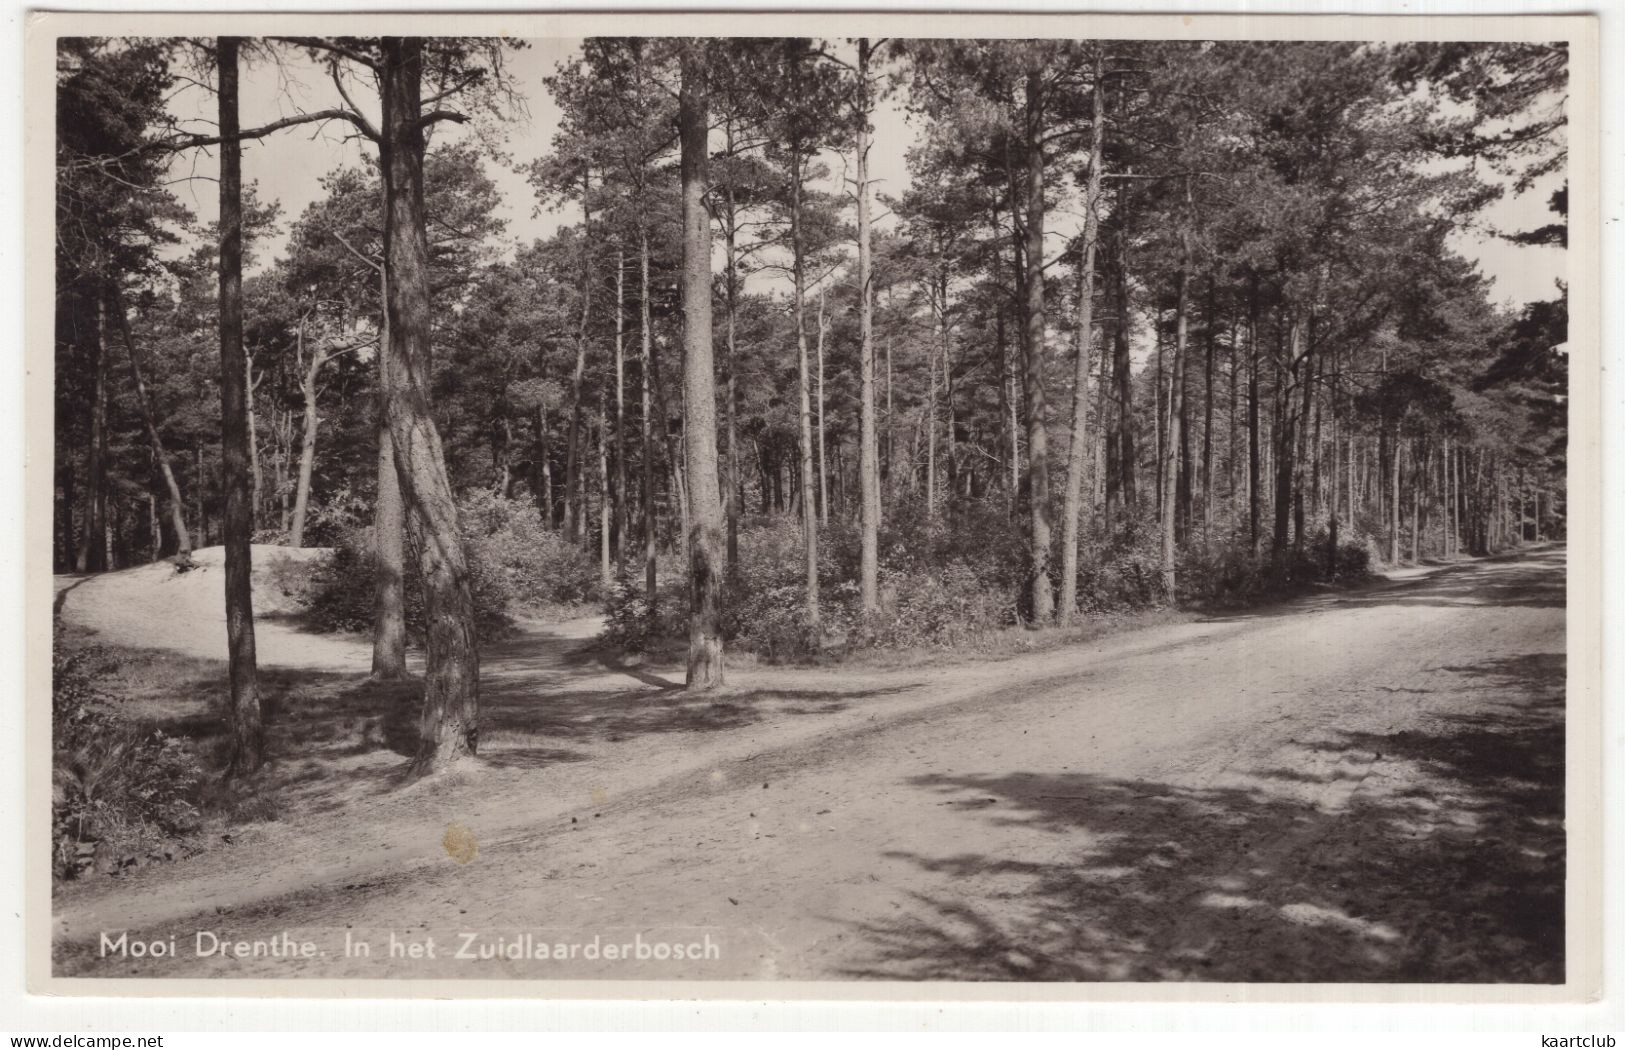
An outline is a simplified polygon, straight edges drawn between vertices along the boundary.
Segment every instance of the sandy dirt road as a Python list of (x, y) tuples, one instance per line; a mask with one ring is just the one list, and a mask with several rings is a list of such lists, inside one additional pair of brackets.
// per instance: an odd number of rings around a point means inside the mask
[[(1549, 550), (1245, 615), (1181, 624), (1033, 657), (877, 679), (865, 693), (837, 694), (825, 718), (759, 726), (693, 752), (691, 735), (669, 734), (622, 777), (598, 777), (593, 759), (556, 775), (609, 785), (588, 800), (503, 797), (502, 806), (428, 813), (421, 836), (436, 842), (452, 823), (478, 846), (396, 858), (371, 870), (252, 893), (253, 873), (241, 870), (201, 908), (182, 864), (125, 889), (58, 902), (57, 974), (92, 976), (1122, 980), (1555, 982), (1563, 979), (1564, 552)], [(199, 934), (266, 945), (308, 941), (316, 955), (196, 956)], [(100, 949), (98, 930), (176, 945), (175, 958), (137, 959)], [(658, 957), (673, 944), (702, 958)]]

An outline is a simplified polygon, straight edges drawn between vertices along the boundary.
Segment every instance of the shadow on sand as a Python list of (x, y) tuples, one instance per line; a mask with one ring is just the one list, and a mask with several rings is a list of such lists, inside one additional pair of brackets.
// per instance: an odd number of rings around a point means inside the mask
[(1335, 780), (1287, 771), (1260, 772), (1255, 789), (1204, 790), (1087, 775), (922, 776), (909, 781), (917, 790), (981, 800), (974, 818), (1061, 833), (1084, 846), (1066, 859), (962, 854), (938, 857), (892, 854), (951, 881), (948, 892), (919, 895), (899, 918), (858, 927), (864, 948), (847, 976), (894, 979), (1129, 981), (1161, 980), (1274, 981), (1561, 982), (1564, 978), (1564, 658), (1553, 653), (1451, 668), (1465, 688), (1495, 691), (1487, 713), (1437, 722), (1429, 732), (1349, 733), (1323, 747), (1383, 769), (1331, 811), (1291, 797), (1290, 782)]

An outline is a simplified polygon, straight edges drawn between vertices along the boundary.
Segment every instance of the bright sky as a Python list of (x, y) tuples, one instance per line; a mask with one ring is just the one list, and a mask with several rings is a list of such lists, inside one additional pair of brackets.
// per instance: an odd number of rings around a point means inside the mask
[[(358, 164), (374, 147), (354, 137), (349, 125), (335, 121), (316, 131), (314, 126), (294, 127), (243, 148), (243, 179), (257, 182), (261, 198), (281, 201), (284, 228), (321, 194), (319, 178), (338, 167)], [(560, 113), (542, 80), (579, 47), (577, 38), (532, 39), (526, 49), (508, 54), (509, 72), (530, 113), (508, 125), (506, 147), (516, 167), (548, 153)], [(1515, 305), (1552, 296), (1555, 281), (1566, 276), (1565, 253), (1559, 248), (1515, 246), (1481, 231), (1463, 231), (1454, 237), (1454, 247), (1477, 264), (1494, 283), (1494, 299)], [(324, 69), (292, 58), (280, 67), (265, 62), (243, 70), (240, 93), (242, 127), (254, 127), (299, 112), (335, 107), (341, 102)], [(920, 130), (907, 120), (899, 100), (893, 97), (877, 108), (870, 171), (877, 193), (900, 193), (908, 181), (905, 156)], [(507, 236), (513, 244), (528, 243), (580, 218), (576, 210), (535, 214), (535, 198), (525, 178), (511, 167), (488, 162), (488, 171), (505, 198), (501, 213), (508, 221)], [(1481, 217), (1486, 226), (1503, 230), (1530, 229), (1552, 221), (1545, 204), (1561, 174), (1518, 197), (1502, 200)], [(199, 121), (194, 130), (213, 130), (214, 96), (194, 88), (176, 95), (171, 108), (180, 118)], [(205, 222), (217, 215), (216, 183), (200, 179), (176, 185), (176, 194)], [(174, 175), (194, 174), (212, 180), (217, 170), (215, 157), (193, 150), (179, 158)], [(1057, 233), (1070, 236), (1074, 219), (1056, 214)], [(446, 139), (469, 132), (443, 123), (436, 133)], [(831, 157), (833, 176), (839, 178), (841, 165)], [(262, 260), (281, 249), (280, 238)], [(364, 90), (356, 101), (367, 107)]]

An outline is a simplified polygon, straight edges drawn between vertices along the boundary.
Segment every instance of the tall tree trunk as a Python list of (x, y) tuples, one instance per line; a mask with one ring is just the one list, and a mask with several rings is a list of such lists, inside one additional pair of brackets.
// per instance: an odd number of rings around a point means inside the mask
[(1045, 314), (1043, 264), (1045, 209), (1041, 71), (1029, 70), (1025, 86), (1026, 183), (1025, 187), (1027, 276), (1026, 283), (1026, 312), (1023, 347), (1026, 381), (1030, 531), (1032, 623), (1041, 624), (1053, 618), (1053, 599), (1050, 563), (1051, 549), (1047, 415), (1044, 374)]
[(380, 404), (377, 464), (377, 494), (374, 511), (374, 566), (375, 574), (374, 621), (371, 675), (374, 680), (388, 681), (406, 677), (406, 628), (404, 611), (405, 515), (395, 463), (393, 444), (382, 404)]
[(246, 404), (246, 363), (243, 341), (241, 172), (238, 111), (238, 37), (221, 37), (217, 43), (219, 128), (222, 139), (219, 158), (219, 324), (222, 406), (222, 489), (224, 500), (225, 593), (230, 689), (229, 719), (231, 740), (226, 767), (228, 777), (254, 774), (264, 761), (264, 733), (258, 689), (252, 600), (251, 521)]
[[(1176, 536), (1182, 540), (1188, 535), (1193, 515), (1194, 469), (1191, 444), (1190, 405), (1189, 391), (1182, 385), (1178, 395), (1177, 403), (1178, 421), (1174, 431), (1177, 435), (1176, 520)], [(1182, 356), (1188, 357), (1188, 352)]]
[(386, 365), (390, 345), (387, 282), (380, 268), (380, 302), (386, 306), (381, 312), (377, 366), (376, 429), (377, 433), (376, 496), (374, 511), (374, 620), (371, 676), (376, 681), (396, 680), (407, 677), (404, 599), (406, 518), (395, 461), (393, 443), (389, 427)]
[(1311, 416), (1316, 380), (1317, 361), (1315, 354), (1316, 319), (1312, 308), (1306, 326), (1306, 338), (1301, 366), (1294, 360), (1296, 366), (1301, 368), (1301, 394), (1292, 453), (1291, 485), (1292, 489), (1293, 541), (1295, 550), (1303, 551), (1306, 541), (1305, 501), (1306, 497), (1306, 471), (1313, 446), (1311, 440)]
[[(320, 369), (325, 359), (321, 347), (312, 349), (311, 359), (301, 377), (301, 391), (304, 408), (301, 449), (296, 485), (292, 525), (289, 538), (289, 546), (296, 549), (303, 547), (303, 534), (308, 511), (308, 505), (320, 419), (319, 412), (317, 381)], [(303, 362), (303, 318), (296, 333), (297, 359)]]
[(572, 375), (572, 401), (566, 445), (566, 471), (564, 501), (564, 532), (570, 542), (581, 542), (585, 532), (585, 500), (583, 434), (583, 385), (591, 300), (590, 208), (588, 203), (590, 190), (590, 171), (584, 169), (582, 175), (582, 202), (583, 224), (579, 292), (581, 306), (575, 342), (576, 350)]
[(204, 500), (204, 453), (201, 441), (195, 449), (195, 463), (194, 510), (196, 521), (195, 547), (207, 547), (208, 531)]
[(414, 776), (439, 771), (477, 750), (479, 730), (479, 669), (468, 565), (458, 526), (457, 512), (430, 403), (432, 305), (423, 195), (424, 134), (421, 119), (422, 39), (384, 38), (379, 80), (383, 114), (380, 147), (386, 199), (385, 234), (389, 344), (386, 367), (388, 415), (398, 476), (418, 534), (426, 629), (426, 676), (418, 748), (410, 768)]
[(1247, 492), (1249, 532), (1253, 554), (1258, 554), (1261, 548), (1261, 461), (1259, 354), (1257, 331), (1258, 295), (1257, 279), (1255, 275), (1250, 282), (1248, 308), (1248, 341), (1249, 349), (1247, 431), (1248, 445)]
[(1418, 439), (1413, 438), (1411, 443), (1413, 467), (1411, 482), (1412, 493), (1411, 538), (1411, 560), (1414, 564), (1420, 562), (1421, 510), (1422, 504), (1421, 497), (1422, 481), (1425, 476), (1423, 465), (1426, 461), (1421, 453)]
[(1181, 426), (1188, 316), (1188, 270), (1191, 251), (1188, 231), (1184, 236), (1185, 244), (1177, 278), (1175, 336), (1167, 417), (1169, 430), (1162, 472), (1163, 481), (1161, 531), (1161, 579), (1164, 595), (1170, 605), (1177, 604), (1176, 569), (1177, 465), (1175, 461), (1180, 445), (1179, 434)]
[[(94, 331), (89, 345), (93, 356), (94, 381), (86, 449), (85, 523), (77, 553), (76, 570), (81, 573), (104, 571), (107, 567), (103, 540), (106, 512), (106, 420), (108, 396), (106, 339), (102, 320), (103, 304), (97, 298), (86, 304)], [(201, 495), (201, 466), (199, 491)]]
[(547, 412), (545, 402), (537, 405), (535, 421), (537, 472), (537, 491), (538, 507), (545, 525), (551, 529), (555, 520), (551, 457), (551, 445), (548, 439)]
[(597, 459), (600, 566), (602, 584), (607, 592), (615, 577), (612, 547), (612, 519), (615, 513), (610, 490), (608, 434), (608, 414), (601, 395), (597, 423)]
[(826, 446), (825, 346), (830, 323), (826, 314), (825, 289), (820, 287), (817, 321), (818, 331), (816, 345), (816, 397), (817, 401), (816, 436), (818, 483), (818, 513), (820, 525), (827, 526), (829, 519), (829, 493)]
[(889, 333), (884, 343), (886, 377), (885, 392), (885, 420), (882, 432), (884, 436), (885, 445), (881, 461), (888, 485), (888, 491), (895, 491), (892, 480), (895, 475), (895, 449), (896, 441), (893, 390), (893, 371), (892, 340)]
[(856, 140), (857, 220), (860, 344), (860, 449), (859, 462), (860, 516), (860, 603), (865, 615), (878, 612), (878, 534), (881, 512), (875, 402), (875, 368), (872, 322), (872, 287), (871, 224), (868, 173), (870, 102), (869, 64), (873, 46), (868, 38), (858, 39), (858, 66), (859, 86)]
[(614, 528), (617, 578), (624, 579), (626, 572), (626, 553), (628, 530), (625, 424), (625, 370), (624, 337), (625, 320), (624, 269), (624, 254), (618, 246), (616, 254), (616, 310), (615, 367), (615, 459)]
[(182, 494), (158, 430), (156, 417), (140, 365), (138, 352), (120, 290), (115, 282), (109, 282), (110, 299), (109, 308), (118, 322), (124, 343), (140, 410), (154, 461), (165, 485), (171, 513), (172, 527), (177, 539), (177, 554), (184, 559), (191, 551), (191, 541), (185, 521)]
[(1451, 439), (1447, 436), (1444, 440), (1443, 454), (1444, 492), (1444, 524), (1445, 532), (1444, 555), (1447, 560), (1455, 560), (1457, 542), (1454, 467), (1453, 451)]
[(1095, 44), (1089, 171), (1084, 203), (1084, 224), (1078, 274), (1073, 417), (1064, 508), (1059, 613), (1061, 624), (1070, 625), (1076, 612), (1079, 528), (1089, 445), (1089, 380), (1093, 370), (1093, 304), (1098, 231), (1098, 216), (1104, 155), (1104, 46)]
[(1125, 507), (1132, 508), (1138, 503), (1136, 449), (1134, 429), (1134, 412), (1133, 367), (1129, 337), (1132, 305), (1129, 294), (1128, 267), (1128, 227), (1130, 202), (1128, 190), (1125, 185), (1119, 192), (1117, 225), (1114, 240), (1116, 300), (1117, 316), (1113, 331), (1113, 376), (1117, 406), (1115, 442), (1118, 468), (1116, 488)]
[(793, 158), (791, 178), (791, 232), (793, 259), (794, 309), (798, 354), (798, 380), (800, 447), (800, 497), (804, 545), (807, 622), (810, 628), (817, 632), (820, 622), (818, 564), (818, 523), (816, 510), (810, 364), (805, 327), (805, 266), (802, 224), (802, 147), (799, 141), (789, 143)]
[(925, 486), (926, 496), (926, 516), (928, 522), (935, 522), (937, 501), (936, 490), (936, 458), (938, 379), (938, 357), (942, 350), (939, 346), (932, 348), (929, 363), (929, 373), (928, 394), (924, 419), (926, 454)]
[(1203, 433), (1201, 453), (1202, 522), (1204, 539), (1211, 533), (1213, 497), (1213, 438), (1214, 374), (1216, 331), (1215, 280), (1210, 271), (1207, 284), (1207, 301), (1205, 333), (1205, 395), (1203, 407)]
[[(1103, 529), (1106, 519), (1109, 461), (1110, 428), (1108, 423), (1110, 406), (1110, 354), (1107, 349), (1105, 327), (1101, 325), (1099, 352), (1096, 356), (1095, 400), (1093, 433), (1094, 441), (1093, 493), (1089, 501), (1092, 522), (1097, 531)], [(1100, 279), (1099, 269), (1100, 253), (1097, 249), (1097, 283)], [(1100, 238), (1097, 223), (1097, 245)]]
[(157, 497), (155, 493), (149, 490), (146, 494), (146, 500), (148, 508), (148, 522), (150, 551), (149, 562), (156, 562), (161, 554), (162, 537), (157, 510)]
[[(738, 396), (736, 338), (737, 297), (738, 293), (737, 258), (738, 213), (734, 180), (731, 173), (724, 194), (725, 256), (725, 365), (727, 370), (725, 394), (725, 423), (727, 448), (725, 512), (727, 521), (727, 565), (731, 573), (737, 571), (739, 558), (738, 539), (744, 494), (738, 450)], [(725, 123), (726, 151), (731, 158), (735, 150), (734, 127), (731, 115)]]
[(1391, 565), (1398, 565), (1400, 558), (1400, 534), (1401, 522), (1400, 505), (1402, 458), (1400, 453), (1401, 441), (1396, 424), (1394, 438), (1389, 443), (1390, 473), (1390, 496), (1388, 504), (1389, 516), (1389, 556), (1388, 560)]
[(263, 478), (259, 448), (256, 403), (257, 388), (262, 380), (255, 377), (253, 356), (245, 349), (245, 391), (251, 474), (251, 511), (254, 530), (259, 529), (263, 505)]
[[(650, 258), (647, 229), (640, 229), (640, 353), (642, 369), (640, 434), (642, 450), (642, 531), (644, 546), (645, 602), (652, 616), (656, 608), (658, 596), (657, 563), (658, 545), (655, 488), (656, 469), (653, 439), (653, 414), (655, 410), (656, 363), (653, 345), (650, 303)], [(663, 438), (666, 427), (663, 413), (660, 423)]]
[[(1274, 459), (1274, 501), (1272, 550), (1283, 551), (1290, 541), (1290, 534), (1295, 456), (1294, 447), (1295, 419), (1293, 415), (1291, 397), (1296, 391), (1292, 384), (1296, 378), (1298, 349), (1301, 332), (1296, 310), (1290, 311), (1290, 319), (1282, 317), (1278, 326), (1278, 373), (1275, 422)], [(1284, 325), (1287, 330), (1287, 346), (1281, 351), (1279, 330)]]
[(1225, 468), (1227, 493), (1232, 524), (1240, 520), (1240, 505), (1237, 498), (1243, 487), (1240, 454), (1239, 456), (1241, 415), (1239, 394), (1240, 382), (1239, 321), (1232, 320), (1229, 339), (1230, 372), (1229, 377), (1229, 404), (1227, 430)]
[(683, 44), (679, 117), (683, 237), (682, 301), (684, 314), (685, 443), (691, 504), (689, 550), (691, 611), (686, 684), (691, 691), (719, 687), (724, 681), (723, 642), (720, 625), (723, 528), (716, 445), (716, 398), (713, 356), (711, 254), (712, 238), (705, 201), (708, 176), (708, 131), (706, 71), (698, 40)]
[(1341, 378), (1342, 363), (1340, 353), (1334, 348), (1332, 354), (1332, 382), (1330, 394), (1330, 442), (1331, 464), (1329, 492), (1329, 534), (1327, 574), (1328, 579), (1336, 578), (1338, 567), (1339, 535), (1339, 503), (1341, 491), (1339, 472), (1340, 438), (1339, 430), (1340, 410), (1338, 397)]
[(1164, 502), (1164, 483), (1168, 436), (1166, 411), (1167, 401), (1166, 397), (1165, 336), (1162, 317), (1162, 309), (1160, 302), (1155, 305), (1153, 325), (1155, 331), (1153, 413), (1155, 452), (1155, 468), (1154, 481), (1156, 492), (1156, 518), (1161, 521)]

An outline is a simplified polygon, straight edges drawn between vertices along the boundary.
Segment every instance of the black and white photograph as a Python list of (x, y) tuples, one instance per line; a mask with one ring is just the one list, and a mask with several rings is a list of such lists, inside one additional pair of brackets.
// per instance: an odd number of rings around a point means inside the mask
[(503, 982), (541, 996), (650, 986), (860, 995), (871, 989), (1141, 986), (1485, 986), (1558, 1001), (1597, 993), (1600, 869), (1595, 27), (1587, 18), (1429, 20), (883, 16), (426, 17), (282, 15), (49, 18), (33, 32), (29, 155), (55, 202), (33, 197), (31, 536), (30, 853), (39, 987), (186, 987), (186, 994), (340, 994), (429, 982), (444, 997)]

